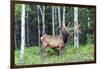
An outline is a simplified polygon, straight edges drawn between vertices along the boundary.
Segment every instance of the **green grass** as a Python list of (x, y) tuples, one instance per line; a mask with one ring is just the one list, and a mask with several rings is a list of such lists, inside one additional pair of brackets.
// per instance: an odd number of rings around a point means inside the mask
[[(54, 51), (48, 48), (46, 50), (45, 55), (45, 59), (44, 63), (46, 64), (55, 63), (62, 63), (67, 62), (65, 63), (72, 62), (80, 62), (89, 61), (93, 61), (94, 59), (94, 46), (91, 44), (87, 44), (89, 45), (83, 45), (82, 47), (82, 45), (78, 48), (74, 48), (71, 46), (70, 45), (66, 46), (65, 51), (65, 55), (64, 53), (63, 59), (61, 56), (57, 55), (56, 54)], [(35, 46), (34, 47), (26, 48), (25, 48), (24, 63), (25, 64), (41, 64), (40, 56), (41, 58), (40, 53), (40, 48)], [(16, 50), (15, 53), (15, 63), (18, 64), (19, 64), (20, 60), (20, 50)]]

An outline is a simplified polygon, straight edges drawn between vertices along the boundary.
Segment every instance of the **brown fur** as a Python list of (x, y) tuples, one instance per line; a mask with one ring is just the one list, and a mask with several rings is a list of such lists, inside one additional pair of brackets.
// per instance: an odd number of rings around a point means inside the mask
[(45, 47), (56, 48), (60, 47), (60, 48), (64, 47), (63, 37), (60, 35), (55, 36), (49, 35), (45, 35), (41, 37), (42, 45)]

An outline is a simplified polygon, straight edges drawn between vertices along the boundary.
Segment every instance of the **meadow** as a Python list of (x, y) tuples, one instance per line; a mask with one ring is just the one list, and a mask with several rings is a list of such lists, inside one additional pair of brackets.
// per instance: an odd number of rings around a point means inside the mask
[[(54, 52), (52, 49), (48, 48), (46, 49), (45, 54), (45, 59), (44, 64), (60, 63), (64, 63), (77, 62), (83, 62), (90, 61), (94, 61), (94, 45), (92, 44), (87, 44), (85, 45), (80, 45), (80, 47), (78, 48), (74, 48), (70, 45), (67, 45), (64, 51), (65, 52), (63, 58), (56, 53), (58, 52)], [(25, 48), (24, 57), (24, 64), (42, 64), (44, 63), (41, 63), (40, 56), (41, 58), (40, 53), (40, 47), (38, 46), (32, 46), (34, 47)], [(17, 49), (15, 51), (15, 64), (20, 64), (20, 51), (21, 50)]]

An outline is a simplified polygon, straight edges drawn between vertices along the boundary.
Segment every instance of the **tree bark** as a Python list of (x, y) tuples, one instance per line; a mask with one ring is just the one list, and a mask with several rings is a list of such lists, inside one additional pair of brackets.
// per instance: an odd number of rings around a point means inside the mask
[(22, 65), (24, 62), (24, 53), (25, 41), (25, 4), (20, 5), (22, 6), (21, 19), (21, 46), (20, 57), (20, 61)]
[(27, 23), (26, 21), (27, 25), (26, 26), (28, 27), (26, 28), (27, 30), (27, 47), (29, 47), (29, 31), (28, 20), (29, 16), (28, 15), (28, 9), (27, 11), (27, 15), (26, 13), (27, 17)]
[(54, 32), (56, 36), (57, 34), (57, 6), (55, 6), (54, 9), (54, 23), (55, 27), (54, 25), (55, 31), (56, 32)]
[(40, 22), (39, 11), (38, 4), (37, 7), (37, 12), (38, 24), (38, 43), (40, 47)]
[(45, 6), (43, 6), (43, 11), (42, 15), (43, 27), (43, 31), (42, 33), (44, 36), (45, 32)]
[(54, 26), (55, 28), (54, 19), (54, 6), (52, 6), (52, 33), (54, 37), (55, 33), (55, 29)]
[[(87, 8), (87, 22), (88, 30), (90, 27), (90, 19), (89, 14), (89, 10)], [(87, 34), (87, 43), (90, 44), (91, 42), (91, 34)]]
[(63, 22), (62, 22), (64, 26), (65, 24), (65, 6), (63, 6)]
[[(58, 15), (59, 27), (61, 27), (61, 15), (60, 10), (60, 6), (58, 6)], [(61, 34), (61, 31), (59, 31), (59, 34)]]
[(78, 48), (79, 46), (79, 37), (78, 24), (78, 7), (74, 7), (74, 48)]
[(37, 6), (40, 10), (42, 16), (42, 20), (43, 26), (42, 25), (43, 30), (42, 31), (42, 35), (46, 34), (45, 33), (45, 6), (43, 4), (43, 9), (41, 9), (40, 5), (37, 5)]

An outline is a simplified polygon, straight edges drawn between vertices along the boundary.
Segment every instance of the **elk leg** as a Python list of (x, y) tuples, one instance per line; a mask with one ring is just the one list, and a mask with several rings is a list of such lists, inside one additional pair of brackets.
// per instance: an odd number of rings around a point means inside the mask
[(62, 57), (64, 54), (64, 46), (63, 48), (59, 48), (59, 53)]
[(41, 54), (41, 62), (44, 63), (44, 57), (45, 47), (41, 47), (41, 52), (40, 50)]
[(65, 47), (61, 48), (61, 60), (63, 63), (64, 59), (64, 48)]
[(63, 49), (59, 48), (59, 55), (62, 55), (62, 51), (61, 50)]
[(64, 55), (64, 48), (65, 47), (61, 48), (61, 54)]
[(59, 47), (59, 52), (61, 56), (64, 54), (64, 47), (59, 46), (61, 47)]

